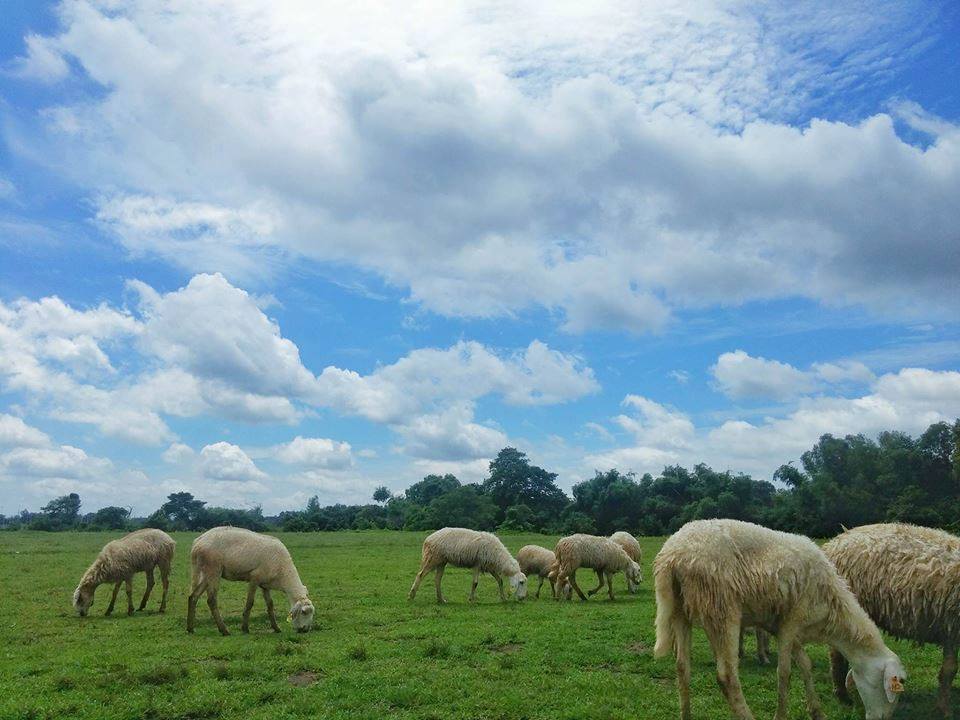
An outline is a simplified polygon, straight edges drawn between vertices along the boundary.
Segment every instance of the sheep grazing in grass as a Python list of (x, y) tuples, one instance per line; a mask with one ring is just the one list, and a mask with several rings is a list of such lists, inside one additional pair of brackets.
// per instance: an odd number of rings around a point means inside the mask
[(192, 578), (191, 591), (188, 601), (187, 632), (194, 631), (196, 603), (205, 592), (210, 613), (222, 635), (229, 635), (218, 608), (217, 595), (221, 579), (248, 582), (248, 589), (241, 630), (249, 633), (249, 619), (258, 587), (262, 592), (273, 632), (280, 632), (270, 591), (277, 590), (284, 592), (290, 606), (288, 618), (297, 632), (306, 632), (312, 627), (315, 614), (312, 602), (287, 549), (277, 538), (234, 527), (218, 527), (205, 532), (194, 541), (191, 551)]
[[(822, 549), (846, 580), (862, 606), (880, 628), (897, 637), (924, 643), (932, 643), (943, 647), (943, 661), (939, 676), (940, 687), (937, 707), (947, 717), (951, 712), (951, 685), (957, 671), (957, 654), (960, 643), (960, 538), (943, 531), (904, 524), (877, 524), (846, 531), (826, 544)], [(840, 651), (832, 653), (833, 676), (837, 695), (841, 700), (849, 702), (847, 660)]]
[(446, 564), (473, 569), (473, 579), (469, 601), (474, 602), (480, 573), (487, 572), (497, 581), (501, 600), (506, 600), (503, 583), (503, 576), (508, 578), (516, 599), (521, 601), (526, 595), (526, 575), (521, 571), (520, 566), (500, 540), (494, 534), (467, 529), (447, 527), (432, 533), (423, 543), (421, 564), (408, 596), (410, 600), (414, 599), (423, 577), (434, 570), (437, 603), (445, 603), (441, 588), (442, 578)]
[(816, 720), (824, 718), (813, 683), (811, 663), (802, 646), (809, 642), (824, 642), (841, 651), (853, 665), (853, 677), (865, 705), (867, 720), (884, 720), (891, 717), (907, 676), (898, 657), (885, 646), (880, 631), (863, 609), (826, 555), (810, 539), (734, 520), (702, 520), (686, 524), (666, 541), (654, 561), (655, 589), (657, 605), (655, 657), (675, 652), (682, 720), (691, 719), (689, 691), (692, 625), (703, 626), (715, 655), (719, 684), (736, 719), (754, 720), (742, 692), (738, 671), (738, 641), (741, 624), (755, 625), (773, 633), (778, 639), (778, 703), (775, 720), (787, 719), (791, 660), (800, 666), (809, 713)]
[(612, 581), (613, 575), (619, 572), (624, 572), (630, 592), (635, 592), (641, 578), (640, 567), (621, 546), (608, 538), (583, 534), (575, 534), (560, 539), (555, 548), (556, 561), (553, 570), (559, 592), (565, 599), (570, 597), (570, 588), (576, 591), (582, 601), (588, 599), (576, 582), (576, 570), (582, 567), (590, 568), (596, 571), (599, 581), (598, 586), (588, 592), (591, 596), (600, 590), (606, 580), (610, 600), (614, 600)]
[[(621, 546), (630, 558), (641, 567), (641, 573), (639, 579), (642, 583), (642, 550), (640, 544), (633, 535), (625, 531), (617, 531), (610, 536), (610, 540)], [(629, 591), (636, 594), (637, 587)]]
[(154, 570), (159, 567), (162, 586), (162, 596), (159, 611), (165, 613), (169, 584), (169, 576), (176, 542), (166, 533), (157, 529), (141, 529), (106, 544), (93, 563), (83, 575), (73, 595), (73, 604), (80, 616), (86, 616), (93, 602), (96, 588), (101, 584), (114, 583), (113, 593), (105, 615), (112, 614), (121, 583), (125, 584), (128, 605), (127, 612), (131, 616), (134, 611), (132, 596), (132, 580), (134, 573), (145, 572), (147, 577), (147, 585), (138, 610), (145, 608), (155, 583)]
[(526, 545), (518, 551), (516, 558), (521, 570), (528, 577), (539, 576), (539, 583), (534, 597), (539, 598), (541, 588), (545, 579), (549, 580), (551, 588), (551, 596), (556, 597), (555, 578), (550, 576), (550, 572), (556, 560), (555, 554), (549, 549), (536, 545)]

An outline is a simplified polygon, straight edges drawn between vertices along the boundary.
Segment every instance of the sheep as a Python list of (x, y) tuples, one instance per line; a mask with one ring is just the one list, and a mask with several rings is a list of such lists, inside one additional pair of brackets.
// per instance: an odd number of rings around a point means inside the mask
[[(617, 531), (610, 536), (610, 540), (621, 546), (630, 558), (638, 564), (641, 568), (641, 573), (639, 579), (642, 583), (642, 550), (639, 543), (633, 535), (625, 531)], [(638, 591), (636, 585), (630, 592), (635, 594)]]
[(787, 720), (791, 659), (798, 663), (804, 683), (808, 711), (815, 720), (824, 718), (811, 675), (811, 663), (802, 646), (810, 642), (825, 642), (841, 651), (853, 664), (853, 676), (865, 705), (867, 720), (890, 719), (907, 676), (898, 656), (885, 646), (879, 631), (824, 553), (810, 539), (735, 520), (701, 520), (688, 523), (666, 541), (654, 561), (656, 609), (656, 658), (675, 652), (681, 719), (691, 718), (689, 693), (692, 625), (704, 627), (716, 660), (718, 681), (734, 716), (740, 720), (754, 720), (743, 694), (738, 675), (738, 640), (741, 624), (756, 625), (776, 635), (778, 642), (778, 705), (774, 720)]
[(165, 612), (169, 586), (169, 576), (176, 543), (167, 533), (157, 529), (140, 529), (106, 544), (82, 577), (73, 595), (73, 605), (81, 617), (86, 616), (93, 602), (96, 588), (103, 583), (114, 583), (113, 593), (105, 614), (110, 615), (113, 611), (121, 583), (125, 583), (128, 605), (127, 614), (132, 615), (134, 611), (132, 596), (132, 576), (140, 571), (146, 573), (147, 579), (146, 589), (138, 609), (145, 608), (155, 583), (154, 569), (159, 567), (162, 586), (162, 595), (159, 612)]
[(190, 595), (188, 599), (187, 632), (193, 634), (197, 601), (205, 592), (211, 614), (221, 634), (229, 635), (218, 608), (217, 595), (221, 578), (228, 580), (245, 581), (249, 584), (242, 620), (242, 632), (249, 633), (249, 619), (258, 586), (262, 591), (270, 623), (274, 632), (280, 632), (270, 591), (278, 588), (284, 593), (290, 606), (288, 618), (296, 632), (306, 632), (313, 626), (315, 614), (313, 604), (286, 547), (279, 539), (240, 528), (225, 526), (206, 531), (194, 541), (191, 551), (192, 578)]
[(750, 629), (754, 630), (757, 648), (757, 660), (762, 665), (767, 665), (770, 663), (769, 656), (769, 633), (758, 627), (749, 628), (744, 624), (740, 629), (738, 657), (742, 659), (745, 655), (744, 648), (744, 641), (746, 632)]
[[(893, 523), (863, 526), (843, 533), (824, 545), (823, 550), (846, 580), (862, 606), (880, 628), (897, 637), (942, 646), (943, 661), (939, 675), (938, 709), (949, 718), (951, 685), (957, 671), (957, 654), (960, 643), (960, 538), (944, 531), (904, 524)], [(849, 702), (846, 679), (848, 674), (846, 658), (835, 650), (831, 655), (836, 694), (842, 701)]]
[(551, 588), (551, 596), (556, 597), (555, 578), (550, 576), (550, 571), (556, 560), (555, 554), (549, 549), (536, 545), (526, 545), (519, 550), (516, 556), (521, 571), (529, 577), (535, 575), (539, 576), (540, 581), (534, 597), (538, 598), (545, 578), (549, 580)]
[(526, 575), (522, 572), (518, 563), (499, 539), (494, 534), (462, 528), (446, 527), (431, 534), (424, 540), (421, 565), (408, 595), (408, 600), (413, 600), (424, 576), (434, 570), (437, 603), (446, 603), (440, 587), (446, 564), (473, 569), (473, 577), (469, 602), (475, 601), (477, 586), (481, 572), (487, 572), (497, 581), (501, 600), (506, 600), (502, 577), (507, 577), (518, 601), (526, 597)]
[(640, 567), (621, 546), (607, 538), (583, 534), (575, 534), (559, 539), (554, 551), (557, 559), (552, 570), (556, 580), (556, 586), (562, 589), (560, 593), (566, 600), (570, 595), (570, 588), (576, 591), (582, 601), (587, 599), (576, 581), (576, 570), (581, 567), (593, 568), (598, 575), (599, 583), (597, 587), (589, 591), (589, 596), (593, 595), (601, 589), (606, 578), (610, 600), (615, 600), (612, 585), (612, 578), (614, 574), (621, 571), (625, 573), (629, 590), (634, 593), (640, 580)]

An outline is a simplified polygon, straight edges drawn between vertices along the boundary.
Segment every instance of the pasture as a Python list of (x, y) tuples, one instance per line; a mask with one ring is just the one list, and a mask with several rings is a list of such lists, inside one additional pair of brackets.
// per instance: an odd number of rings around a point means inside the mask
[[(127, 618), (122, 590), (114, 616), (103, 617), (111, 589), (101, 585), (89, 617), (79, 619), (69, 604), (78, 579), (104, 543), (123, 533), (62, 533), (12, 532), (0, 534), (0, 688), (0, 718), (180, 719), (229, 718), (447, 718), (668, 719), (678, 717), (673, 660), (652, 657), (654, 605), (650, 566), (663, 538), (644, 538), (644, 581), (638, 596), (627, 595), (622, 575), (615, 580), (616, 602), (608, 602), (602, 593), (586, 603), (550, 601), (547, 583), (539, 601), (532, 597), (537, 583), (532, 579), (527, 602), (501, 604), (492, 578), (481, 578), (476, 605), (466, 603), (471, 573), (449, 567), (444, 578), (445, 607), (435, 605), (432, 576), (425, 580), (413, 604), (405, 598), (419, 563), (422, 532), (279, 533), (291, 552), (317, 609), (317, 627), (310, 633), (297, 636), (285, 622), (281, 634), (271, 633), (259, 595), (247, 636), (239, 631), (245, 584), (223, 582), (219, 604), (232, 636), (220, 637), (201, 601), (196, 635), (184, 632), (192, 533), (178, 533), (168, 613), (158, 615), (159, 583), (146, 611)], [(939, 650), (893, 642), (911, 675), (897, 717), (913, 720), (933, 718)], [(713, 661), (703, 633), (696, 631), (692, 690), (694, 718), (726, 720), (730, 715), (716, 684)], [(756, 663), (751, 637), (740, 672), (746, 696), (757, 718), (773, 717), (776, 697), (776, 670)], [(863, 718), (861, 706), (843, 707), (832, 698), (826, 649), (810, 648), (826, 715), (835, 720)], [(552, 547), (556, 536), (501, 535), (511, 553), (530, 542)], [(790, 718), (806, 718), (799, 678), (794, 674)], [(596, 585), (591, 571), (577, 574), (583, 589)], [(133, 589), (137, 605), (145, 582), (140, 574)], [(278, 614), (287, 607), (278, 592)]]

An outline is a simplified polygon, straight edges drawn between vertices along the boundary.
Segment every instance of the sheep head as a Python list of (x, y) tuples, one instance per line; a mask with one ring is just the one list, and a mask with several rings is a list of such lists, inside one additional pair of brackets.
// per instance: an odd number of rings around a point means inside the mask
[(309, 598), (301, 598), (296, 601), (290, 611), (288, 618), (296, 632), (307, 632), (312, 628), (315, 616), (315, 610), (313, 605)]
[(514, 592), (515, 597), (518, 601), (524, 599), (527, 594), (527, 578), (525, 574), (521, 572), (518, 572), (510, 577), (510, 585)]
[(848, 689), (855, 684), (865, 708), (866, 720), (887, 720), (892, 717), (900, 695), (904, 690), (904, 682), (908, 676), (899, 658), (891, 653), (889, 657), (878, 659), (872, 659), (851, 668), (847, 676), (846, 684)]
[(81, 617), (85, 617), (93, 603), (96, 586), (85, 584), (80, 584), (75, 590), (73, 597), (73, 606)]

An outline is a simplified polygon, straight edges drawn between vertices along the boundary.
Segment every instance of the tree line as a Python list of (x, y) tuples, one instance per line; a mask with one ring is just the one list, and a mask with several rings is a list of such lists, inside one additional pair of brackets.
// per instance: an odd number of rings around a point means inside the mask
[(489, 530), (565, 534), (577, 532), (608, 534), (622, 528), (639, 535), (668, 535), (690, 520), (705, 518), (735, 518), (814, 537), (829, 537), (845, 528), (874, 522), (903, 521), (960, 532), (960, 423), (935, 423), (917, 438), (898, 431), (881, 432), (875, 441), (862, 435), (822, 436), (813, 448), (802, 454), (799, 465), (783, 464), (768, 481), (699, 464), (691, 470), (678, 465), (665, 467), (659, 477), (607, 470), (573, 486), (571, 499), (556, 484), (557, 474), (532, 464), (523, 452), (507, 446), (490, 462), (488, 477), (479, 483), (463, 483), (452, 474), (428, 475), (396, 496), (385, 487), (377, 487), (370, 504), (321, 506), (316, 495), (302, 508), (266, 518), (259, 507), (248, 509), (211, 507), (188, 492), (173, 493), (149, 518), (131, 518), (129, 508), (109, 507), (81, 515), (81, 499), (74, 493), (54, 499), (38, 513), (23, 512), (10, 518), (0, 515), (3, 528), (116, 530), (150, 526), (170, 530), (201, 530), (219, 525), (232, 525), (256, 530), (317, 531), (380, 529), (431, 530), (450, 525)]

